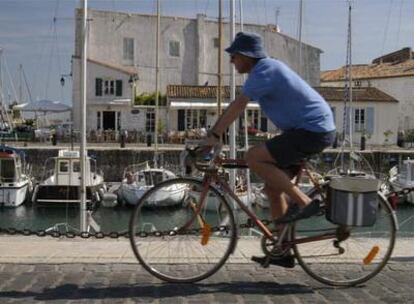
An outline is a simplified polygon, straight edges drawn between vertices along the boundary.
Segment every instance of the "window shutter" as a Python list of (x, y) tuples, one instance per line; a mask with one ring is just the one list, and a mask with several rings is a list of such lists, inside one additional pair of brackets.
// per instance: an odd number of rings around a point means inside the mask
[(366, 110), (366, 130), (368, 134), (373, 134), (374, 132), (374, 108), (372, 107), (367, 107)]
[(177, 127), (178, 131), (184, 131), (185, 129), (185, 110), (181, 109), (179, 109), (178, 112), (178, 120)]
[(122, 80), (116, 80), (116, 96), (122, 96)]
[(260, 129), (262, 132), (267, 132), (268, 130), (268, 126), (267, 122), (268, 122), (267, 118), (262, 116), (261, 118), (261, 122)]
[(95, 96), (102, 96), (102, 84), (103, 80), (99, 78), (96, 78), (95, 87)]

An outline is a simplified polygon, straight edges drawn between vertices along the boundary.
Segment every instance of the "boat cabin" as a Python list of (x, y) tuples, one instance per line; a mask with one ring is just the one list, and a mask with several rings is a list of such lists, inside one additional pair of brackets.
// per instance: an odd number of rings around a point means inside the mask
[(137, 182), (140, 183), (150, 186), (155, 185), (165, 180), (171, 179), (175, 177), (176, 177), (173, 173), (167, 170), (163, 169), (157, 169), (151, 168), (153, 169), (144, 170), (140, 171), (137, 175)]
[(18, 182), (22, 180), (22, 163), (21, 159), (19, 155), (12, 151), (0, 151), (0, 182), (3, 186), (5, 184)]
[[(51, 158), (47, 160), (45, 165), (46, 173), (46, 178), (51, 178), (56, 179), (52, 182), (56, 185), (72, 185), (76, 186), (80, 185), (81, 170), (80, 161), (80, 155), (79, 151), (65, 150), (60, 150), (58, 156)], [(90, 185), (94, 184), (93, 179), (96, 178), (97, 166), (95, 160), (87, 157), (88, 161), (85, 163), (86, 181), (86, 185)]]

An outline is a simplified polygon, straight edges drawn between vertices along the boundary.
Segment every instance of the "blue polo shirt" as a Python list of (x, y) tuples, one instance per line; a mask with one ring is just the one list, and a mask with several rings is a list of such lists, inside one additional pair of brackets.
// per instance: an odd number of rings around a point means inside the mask
[(249, 97), (250, 99), (259, 103), (261, 108), (272, 123), (282, 130), (297, 129), (303, 129), (314, 132), (328, 132), (336, 130), (332, 112), (329, 106), (322, 96), (317, 92), (298, 75), (286, 65), (278, 60), (270, 58), (264, 58), (259, 60), (250, 72), (242, 90), (243, 94)]

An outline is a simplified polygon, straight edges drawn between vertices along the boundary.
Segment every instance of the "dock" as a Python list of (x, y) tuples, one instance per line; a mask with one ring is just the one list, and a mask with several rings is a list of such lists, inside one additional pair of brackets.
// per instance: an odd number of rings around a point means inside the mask
[(393, 258), (380, 274), (361, 286), (348, 288), (336, 288), (319, 283), (312, 279), (298, 266), (292, 269), (286, 269), (274, 266), (264, 269), (250, 261), (250, 255), (258, 252), (258, 242), (241, 239), (235, 256), (240, 258), (229, 260), (221, 270), (209, 278), (195, 284), (174, 284), (162, 282), (149, 274), (139, 265), (133, 254), (127, 239), (107, 240), (62, 239), (9, 236), (0, 236), (0, 302), (5, 303), (175, 303), (363, 303), (412, 303), (414, 299), (412, 276), (414, 272), (414, 246), (411, 239), (398, 239)]

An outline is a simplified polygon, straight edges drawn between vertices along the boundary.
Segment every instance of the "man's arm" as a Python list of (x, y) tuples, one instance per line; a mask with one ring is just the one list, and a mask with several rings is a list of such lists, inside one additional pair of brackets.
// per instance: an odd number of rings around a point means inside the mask
[(240, 115), (244, 110), (250, 100), (248, 96), (243, 95), (239, 95), (228, 107), (220, 117), (210, 131), (214, 136), (220, 136), (236, 118), (240, 116)]

